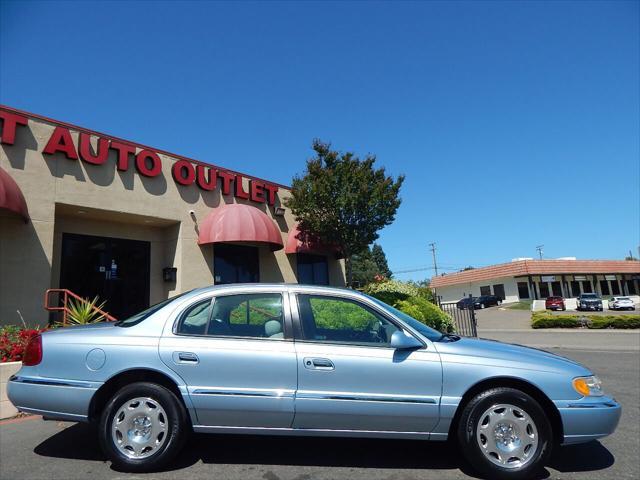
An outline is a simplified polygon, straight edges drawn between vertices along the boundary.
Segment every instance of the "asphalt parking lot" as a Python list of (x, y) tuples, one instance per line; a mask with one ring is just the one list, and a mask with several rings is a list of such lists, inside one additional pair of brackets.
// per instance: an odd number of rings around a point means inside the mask
[[(216, 436), (194, 435), (175, 463), (167, 470), (150, 474), (130, 475), (113, 470), (103, 456), (91, 428), (85, 425), (62, 422), (45, 422), (36, 417), (0, 422), (0, 479), (106, 479), (179, 478), (187, 480), (200, 478), (281, 480), (335, 479), (339, 478), (360, 479), (450, 479), (473, 478), (473, 472), (462, 462), (457, 448), (449, 444), (412, 441), (244, 436)], [(561, 447), (554, 452), (551, 462), (541, 478), (568, 479), (588, 478), (611, 479), (636, 479), (640, 477), (640, 423), (638, 399), (640, 395), (640, 352), (623, 350), (593, 352), (575, 349), (557, 350), (553, 351), (584, 363), (603, 379), (606, 390), (623, 404), (623, 417), (615, 434), (610, 437), (579, 446)]]

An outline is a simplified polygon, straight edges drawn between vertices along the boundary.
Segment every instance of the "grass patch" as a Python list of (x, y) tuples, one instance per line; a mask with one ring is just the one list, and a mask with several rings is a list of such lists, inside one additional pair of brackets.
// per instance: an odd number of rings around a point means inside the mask
[(524, 300), (516, 303), (505, 306), (505, 308), (516, 310), (531, 310), (532, 302), (531, 300)]
[(547, 312), (532, 312), (532, 328), (536, 329), (545, 328), (577, 328), (600, 329), (636, 329), (640, 328), (640, 315), (636, 314), (618, 315), (597, 315), (569, 314), (553, 315)]

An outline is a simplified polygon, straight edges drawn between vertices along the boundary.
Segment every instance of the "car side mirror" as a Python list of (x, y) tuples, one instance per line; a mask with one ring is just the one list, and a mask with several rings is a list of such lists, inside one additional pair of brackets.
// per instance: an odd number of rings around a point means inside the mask
[(401, 350), (420, 348), (424, 345), (414, 337), (406, 334), (403, 330), (397, 330), (392, 334), (391, 338), (390, 347)]

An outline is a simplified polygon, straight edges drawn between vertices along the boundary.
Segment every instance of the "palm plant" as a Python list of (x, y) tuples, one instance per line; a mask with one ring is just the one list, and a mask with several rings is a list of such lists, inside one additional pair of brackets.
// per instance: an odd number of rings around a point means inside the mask
[(70, 299), (69, 304), (67, 318), (67, 323), (73, 325), (84, 325), (104, 321), (106, 317), (98, 311), (103, 309), (106, 303), (104, 300), (100, 305), (96, 305), (100, 297), (96, 296), (93, 300), (85, 299)]

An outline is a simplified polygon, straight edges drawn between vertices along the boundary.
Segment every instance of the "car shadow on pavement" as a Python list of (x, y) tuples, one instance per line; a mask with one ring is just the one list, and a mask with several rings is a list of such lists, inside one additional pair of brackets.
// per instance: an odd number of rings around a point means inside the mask
[[(391, 440), (371, 439), (237, 435), (214, 435), (194, 434), (190, 438), (181, 453), (164, 471), (174, 471), (187, 468), (201, 461), (205, 464), (276, 465), (394, 469), (459, 469), (466, 475), (479, 478), (463, 460), (458, 447), (449, 442), (427, 442), (415, 440)], [(75, 424), (46, 439), (33, 450), (36, 454), (47, 457), (88, 460), (107, 462), (98, 445), (95, 429), (85, 424)], [(594, 441), (581, 445), (560, 447), (555, 449), (548, 466), (561, 472), (584, 472), (601, 470), (613, 465), (615, 458), (600, 442)], [(551, 474), (545, 469), (538, 478), (547, 478)]]
[(573, 472), (585, 472), (601, 470), (612, 466), (615, 462), (615, 458), (611, 452), (598, 441), (594, 440), (584, 444), (557, 447), (554, 450), (548, 466), (562, 473)]

